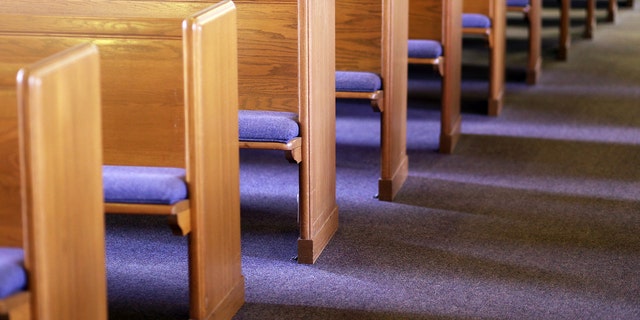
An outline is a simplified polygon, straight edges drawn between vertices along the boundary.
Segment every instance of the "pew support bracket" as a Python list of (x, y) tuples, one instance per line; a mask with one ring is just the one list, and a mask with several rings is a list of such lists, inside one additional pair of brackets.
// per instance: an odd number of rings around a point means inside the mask
[(182, 200), (172, 205), (150, 204), (117, 203), (105, 203), (105, 213), (116, 214), (135, 214), (158, 215), (166, 215), (168, 218), (168, 222), (173, 234), (180, 236), (185, 236), (191, 232), (190, 205), (190, 200)]
[(294, 163), (299, 164), (302, 160), (302, 137), (291, 139), (288, 143), (270, 142), (241, 141), (239, 142), (240, 148), (251, 149), (276, 150), (281, 150), (285, 152), (285, 157), (290, 163)]

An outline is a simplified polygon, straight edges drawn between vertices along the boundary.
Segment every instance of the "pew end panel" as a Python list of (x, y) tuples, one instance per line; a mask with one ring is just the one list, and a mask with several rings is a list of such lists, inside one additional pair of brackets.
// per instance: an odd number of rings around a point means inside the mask
[[(0, 37), (0, 99), (2, 107), (3, 147), (11, 161), (2, 163), (3, 206), (1, 212), (3, 226), (20, 235), (22, 239), (0, 238), (0, 246), (20, 247), (24, 248), (24, 265), (28, 281), (26, 290), (0, 300), (0, 318), (15, 319), (30, 319), (34, 318), (63, 319), (82, 318), (107, 319), (104, 226), (102, 207), (102, 190), (100, 169), (102, 161), (101, 136), (99, 53), (95, 46), (88, 44), (74, 46), (32, 47), (33, 42), (14, 38)], [(12, 171), (7, 177), (3, 173)]]
[(381, 89), (376, 86), (356, 91), (336, 90), (336, 98), (361, 99), (369, 99), (372, 109), (381, 113), (381, 172), (378, 184), (378, 199), (391, 202), (402, 186), (408, 174), (408, 157), (406, 153), (406, 105), (407, 83), (408, 0), (380, 0), (373, 4), (369, 1), (351, 0), (336, 2), (336, 71), (352, 74), (378, 75)]
[[(437, 65), (442, 76), (441, 85), (441, 126), (439, 152), (447, 154), (453, 153), (461, 133), (461, 113), (460, 109), (461, 89), (461, 82), (462, 14), (462, 1), (423, 0), (410, 0), (409, 39), (422, 39), (438, 41), (442, 44), (443, 54), (441, 60)], [(429, 59), (410, 59), (408, 63), (423, 64), (430, 64)]]
[[(190, 190), (191, 220), (199, 222), (192, 227), (190, 242), (190, 295), (194, 301), (191, 306), (191, 316), (200, 319), (229, 319), (244, 305), (244, 279), (241, 268), (240, 207), (238, 121), (238, 100), (237, 13), (235, 5), (232, 1), (223, 1), (215, 6), (195, 14), (186, 19), (183, 24), (185, 90), (187, 151), (186, 179)], [(211, 272), (211, 266), (216, 266), (216, 272)]]
[(542, 23), (542, 0), (529, 0), (527, 6), (511, 6), (507, 0), (507, 12), (513, 12), (523, 14), (527, 22), (528, 34), (528, 57), (526, 73), (526, 84), (533, 85), (537, 83), (540, 77), (542, 69), (541, 41)]
[(283, 0), (279, 1), (237, 0), (238, 24), (238, 52), (239, 106), (242, 110), (292, 113), (297, 115), (300, 133), (299, 141), (294, 141), (291, 146), (281, 145), (277, 147), (271, 143), (249, 143), (241, 142), (240, 146), (246, 148), (281, 149), (290, 154), (293, 161), (299, 163), (299, 205), (300, 237), (298, 241), (298, 263), (314, 264), (338, 228), (338, 209), (335, 193), (335, 56), (335, 4), (333, 0)]
[(506, 0), (463, 0), (463, 13), (479, 14), (487, 16), (491, 22), (489, 28), (463, 28), (463, 34), (488, 34), (489, 48), (490, 52), (489, 71), (489, 86), (488, 109), (488, 114), (492, 116), (498, 116), (501, 112), (503, 105), (505, 85), (505, 64), (506, 42)]

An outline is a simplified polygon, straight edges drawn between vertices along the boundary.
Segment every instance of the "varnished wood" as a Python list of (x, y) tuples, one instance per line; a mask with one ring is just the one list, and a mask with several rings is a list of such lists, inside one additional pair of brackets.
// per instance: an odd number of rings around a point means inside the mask
[[(571, 35), (570, 31), (571, 25), (570, 21), (571, 17), (571, 0), (562, 0), (560, 6), (559, 42), (559, 48), (557, 56), (558, 60), (566, 61), (568, 58), (568, 54), (571, 43)], [(583, 33), (583, 37), (591, 40), (594, 36), (597, 22), (596, 17), (596, 12), (597, 5), (596, 0), (587, 0), (585, 11), (585, 25)], [(618, 6), (617, 0), (608, 0), (607, 11), (607, 16), (606, 20), (610, 22), (615, 22), (617, 18)]]
[[(35, 52), (28, 41), (0, 39), (0, 76), (3, 80), (0, 85), (2, 111), (3, 147), (9, 146), (7, 156), (19, 155), (17, 159), (11, 159), (9, 167), (2, 166), (2, 198), (1, 224), (24, 237), (20, 243), (14, 243), (14, 239), (0, 238), (0, 246), (22, 246), (25, 251), (25, 265), (28, 276), (28, 291), (0, 300), (0, 318), (3, 314), (10, 319), (107, 319), (105, 250), (101, 164), (102, 164), (99, 54), (95, 46), (84, 44), (61, 50), (42, 50)], [(12, 216), (23, 219), (3, 219)], [(5, 176), (10, 170), (17, 173)], [(13, 77), (13, 84), (5, 80)]]
[(300, 165), (300, 238), (298, 242), (298, 263), (314, 263), (320, 255), (338, 228), (338, 208), (336, 200), (335, 161), (335, 42), (335, 0), (297, 0), (299, 48), (298, 59), (300, 61), (298, 83), (300, 102), (300, 117), (303, 141), (302, 152), (303, 160)]
[(89, 2), (71, 1), (20, 0), (0, 3), (0, 34), (9, 38), (32, 38), (45, 43), (35, 50), (88, 41), (96, 44), (102, 52), (103, 124), (105, 164), (183, 167), (187, 169), (187, 182), (189, 186), (189, 210), (168, 216), (185, 231), (189, 231), (190, 313), (192, 319), (229, 319), (244, 302), (244, 280), (241, 274), (239, 208), (239, 168), (237, 114), (237, 61), (236, 10), (232, 1), (153, 1), (141, 0), (119, 1), (101, 0)]
[[(505, 86), (505, 64), (506, 36), (506, 0), (463, 0), (463, 12), (483, 14), (489, 17), (491, 21), (491, 26), (489, 30), (489, 47), (490, 52), (489, 71), (489, 84), (488, 115), (496, 116), (500, 114), (503, 106), (503, 101)], [(471, 29), (463, 28), (463, 33), (471, 33)]]
[(191, 317), (199, 319), (230, 319), (244, 303), (244, 279), (241, 266), (239, 158), (238, 133), (238, 103), (237, 12), (233, 1), (224, 1), (212, 8), (195, 14), (185, 20), (183, 25), (184, 49), (185, 94), (187, 138), (187, 172), (186, 177), (190, 193), (192, 225), (189, 250), (190, 266)]
[[(383, 95), (378, 95), (374, 92), (369, 93), (374, 97), (379, 97), (383, 100), (370, 100), (373, 108), (381, 113), (381, 148), (380, 153), (381, 169), (379, 181), (378, 196), (379, 200), (392, 201), (404, 183), (408, 174), (408, 157), (406, 153), (406, 108), (407, 80), (408, 0), (380, 0), (376, 1), (358, 0), (341, 0), (336, 2), (336, 69), (340, 71), (358, 71), (371, 72), (380, 75), (382, 81)], [(362, 95), (358, 93), (337, 92), (336, 97), (362, 99)]]
[(158, 215), (168, 216), (169, 225), (175, 235), (183, 236), (188, 235), (191, 231), (190, 206), (190, 200), (183, 200), (171, 205), (150, 204), (128, 203), (104, 203), (104, 212), (112, 213), (131, 214)]
[(383, 112), (384, 110), (383, 100), (384, 96), (384, 90), (377, 90), (370, 92), (364, 92), (342, 91), (336, 91), (336, 99), (354, 99), (369, 100), (372, 108), (374, 112)]
[[(461, 119), (460, 104), (461, 70), (462, 24), (461, 18), (462, 12), (462, 0), (447, 1), (437, 0), (410, 0), (409, 39), (423, 39), (439, 41), (443, 44), (443, 61), (437, 64), (442, 77), (441, 86), (441, 127), (439, 152), (448, 154), (454, 151), (461, 133)], [(409, 63), (430, 63), (429, 59), (409, 59)]]
[(541, 40), (542, 24), (542, 0), (529, 0), (529, 5), (522, 7), (507, 7), (507, 12), (519, 12), (523, 14), (527, 22), (528, 30), (528, 56), (526, 82), (531, 85), (536, 84), (540, 77), (542, 69)]
[(286, 111), (298, 114), (301, 136), (301, 149), (299, 167), (299, 205), (300, 237), (298, 241), (298, 262), (310, 264), (315, 262), (337, 229), (338, 221), (338, 209), (335, 193), (335, 81), (335, 0), (237, 0), (238, 14), (238, 35), (239, 87), (240, 109)]
[(280, 150), (285, 151), (285, 156), (289, 162), (299, 164), (302, 160), (302, 139), (298, 137), (290, 140), (286, 143), (267, 142), (240, 141), (240, 148), (253, 149)]
[[(284, 150), (289, 162), (299, 163), (299, 202), (300, 238), (298, 242), (298, 262), (310, 264), (315, 262), (337, 229), (338, 221), (338, 209), (335, 193), (335, 72), (335, 0), (236, 0), (238, 20), (238, 54), (239, 108), (249, 110), (287, 111), (297, 113), (301, 133), (300, 148), (292, 148), (284, 144), (241, 143), (239, 147)], [(188, 0), (192, 2), (201, 2), (204, 0)]]

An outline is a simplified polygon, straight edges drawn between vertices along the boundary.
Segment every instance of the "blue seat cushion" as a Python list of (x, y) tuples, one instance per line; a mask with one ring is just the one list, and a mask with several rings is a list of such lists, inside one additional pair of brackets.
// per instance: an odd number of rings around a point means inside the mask
[(529, 0), (507, 0), (507, 6), (512, 7), (525, 7), (529, 5)]
[(336, 91), (359, 92), (371, 92), (379, 90), (382, 88), (382, 81), (379, 75), (371, 72), (347, 71), (336, 71), (335, 75), (336, 87)]
[(24, 251), (20, 248), (0, 247), (0, 299), (7, 297), (15, 293), (25, 290), (27, 285), (27, 275), (24, 266)]
[(481, 14), (469, 13), (464, 13), (462, 16), (462, 24), (463, 28), (491, 28), (491, 21), (489, 17), (485, 15)]
[(181, 168), (134, 166), (123, 166), (103, 165), (103, 182), (105, 202), (120, 203), (161, 204), (172, 204), (188, 198), (188, 191), (185, 179), (186, 171)]
[(431, 40), (408, 40), (408, 56), (411, 58), (418, 58), (433, 59), (437, 58), (441, 56), (443, 52), (441, 43), (439, 41)]
[(297, 114), (291, 112), (269, 111), (247, 110), (239, 110), (239, 140), (251, 142), (271, 142), (286, 143), (300, 135)]

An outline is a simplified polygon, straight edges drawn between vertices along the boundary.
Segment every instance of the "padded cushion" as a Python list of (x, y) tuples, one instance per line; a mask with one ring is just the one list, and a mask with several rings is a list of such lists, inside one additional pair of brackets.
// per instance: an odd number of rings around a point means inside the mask
[(297, 119), (297, 114), (289, 112), (269, 111), (245, 110), (239, 110), (239, 141), (262, 142), (271, 142), (286, 143), (300, 135)]
[(105, 165), (103, 168), (103, 181), (105, 202), (126, 203), (157, 204), (173, 204), (188, 197), (185, 179), (186, 171), (181, 168), (155, 167), (133, 166), (121, 166)]
[(441, 43), (439, 41), (431, 40), (409, 40), (408, 45), (408, 56), (411, 58), (420, 58), (433, 59), (437, 58), (441, 56), (443, 52)]
[(19, 248), (0, 247), (0, 299), (4, 298), (20, 291), (25, 290), (27, 283), (27, 275), (24, 266), (24, 251)]
[(529, 0), (507, 0), (507, 6), (512, 7), (525, 7), (529, 5)]
[(464, 13), (462, 16), (462, 24), (463, 28), (491, 28), (491, 21), (489, 17), (485, 15), (481, 14), (469, 13)]
[(379, 90), (382, 88), (382, 82), (380, 76), (374, 73), (369, 72), (347, 71), (336, 71), (335, 75), (336, 87), (336, 91), (359, 92), (371, 92)]

